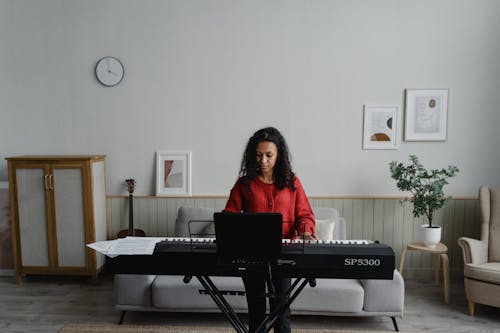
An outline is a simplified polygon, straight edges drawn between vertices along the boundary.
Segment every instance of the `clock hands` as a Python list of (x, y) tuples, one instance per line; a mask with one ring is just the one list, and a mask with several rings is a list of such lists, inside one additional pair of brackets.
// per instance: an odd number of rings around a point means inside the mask
[(109, 60), (111, 59), (108, 59), (110, 58), (106, 59), (107, 65), (107, 72), (116, 76), (116, 77), (120, 76), (118, 74), (112, 71), (111, 72)]

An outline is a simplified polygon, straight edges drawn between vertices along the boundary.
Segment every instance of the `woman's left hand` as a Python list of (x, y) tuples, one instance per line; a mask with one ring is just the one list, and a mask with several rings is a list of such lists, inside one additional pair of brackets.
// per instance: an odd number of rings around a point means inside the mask
[(297, 237), (300, 239), (311, 240), (318, 240), (318, 238), (313, 234), (309, 232), (305, 232)]

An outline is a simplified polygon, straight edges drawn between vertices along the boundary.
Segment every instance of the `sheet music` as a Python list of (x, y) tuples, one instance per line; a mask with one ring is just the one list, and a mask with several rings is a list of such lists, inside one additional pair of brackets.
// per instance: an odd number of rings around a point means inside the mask
[(88, 247), (93, 249), (100, 253), (101, 253), (110, 257), (114, 257), (117, 255), (110, 255), (109, 252), (110, 247), (114, 244), (113, 243), (118, 241), (118, 239), (114, 240), (108, 241), (99, 241), (94, 243), (88, 244), (87, 245)]
[(107, 256), (112, 258), (121, 255), (149, 255), (153, 254), (156, 243), (165, 239), (164, 237), (137, 237), (127, 236), (126, 238), (122, 238), (108, 241), (101, 241), (89, 244), (87, 246)]

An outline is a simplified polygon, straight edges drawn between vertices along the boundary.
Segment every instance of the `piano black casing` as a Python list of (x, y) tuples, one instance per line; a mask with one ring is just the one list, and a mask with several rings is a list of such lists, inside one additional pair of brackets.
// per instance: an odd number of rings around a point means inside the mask
[[(284, 244), (280, 256), (270, 259), (274, 273), (284, 277), (307, 278), (345, 278), (368, 279), (392, 279), (395, 267), (395, 255), (393, 249), (387, 245), (379, 243), (372, 243), (368, 244), (308, 244), (304, 245), (296, 244)], [(221, 262), (216, 252), (215, 244), (203, 244), (199, 245), (194, 243), (175, 244), (170, 242), (158, 242), (153, 255), (123, 255), (111, 258), (107, 262), (108, 269), (113, 273), (120, 274), (190, 275), (219, 276), (244, 276), (249, 269), (254, 269), (263, 266), (260, 260), (255, 261), (250, 258), (235, 258), (235, 263), (230, 264)]]

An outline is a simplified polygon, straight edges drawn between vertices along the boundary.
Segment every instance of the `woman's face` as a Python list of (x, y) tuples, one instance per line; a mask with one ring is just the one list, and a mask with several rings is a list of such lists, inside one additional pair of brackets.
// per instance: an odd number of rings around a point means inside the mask
[(272, 174), (277, 158), (278, 154), (278, 150), (276, 144), (268, 141), (264, 141), (257, 144), (256, 151), (256, 160), (262, 174)]

